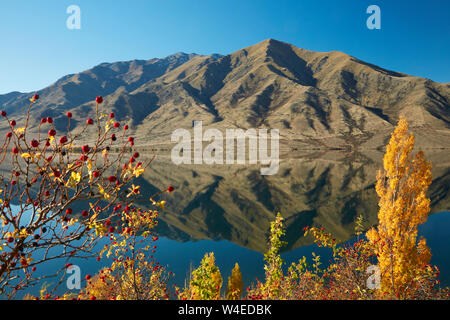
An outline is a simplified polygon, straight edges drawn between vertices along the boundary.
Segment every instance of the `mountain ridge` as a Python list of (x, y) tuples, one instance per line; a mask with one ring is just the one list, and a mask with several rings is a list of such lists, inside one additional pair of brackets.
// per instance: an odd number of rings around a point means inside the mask
[[(42, 116), (52, 116), (62, 122), (60, 129), (65, 128), (65, 112), (70, 110), (74, 115), (75, 131), (80, 123), (75, 120), (93, 115), (94, 106), (93, 97), (101, 94), (104, 98), (104, 109), (116, 112), (118, 120), (129, 123), (134, 127), (137, 146), (148, 146), (154, 144), (170, 144), (170, 135), (174, 128), (191, 128), (193, 120), (202, 120), (204, 128), (279, 128), (282, 144), (291, 150), (317, 148), (339, 148), (345, 150), (382, 148), (400, 115), (407, 118), (420, 148), (450, 148), (450, 85), (385, 69), (361, 60), (339, 51), (317, 52), (299, 48), (287, 43), (272, 39), (268, 39), (226, 55), (204, 55), (177, 53), (161, 59), (137, 60), (100, 64), (83, 72), (63, 77), (51, 85), (39, 91), (41, 98), (35, 105), (33, 115), (36, 124)], [(20, 121), (26, 111), (27, 101), (31, 94), (10, 93), (0, 96), (0, 103), (6, 111)], [(0, 130), (7, 130), (5, 126), (0, 126)]]

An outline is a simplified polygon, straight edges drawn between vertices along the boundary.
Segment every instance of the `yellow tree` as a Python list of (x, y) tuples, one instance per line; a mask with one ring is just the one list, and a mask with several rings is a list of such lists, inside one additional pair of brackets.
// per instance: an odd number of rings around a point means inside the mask
[(243, 287), (242, 276), (238, 263), (236, 263), (228, 280), (227, 290), (226, 297), (229, 300), (239, 300), (243, 291)]
[(430, 200), (425, 196), (431, 181), (431, 163), (425, 160), (422, 150), (414, 156), (412, 152), (414, 145), (414, 136), (408, 133), (408, 124), (405, 118), (401, 118), (392, 135), (383, 159), (384, 170), (380, 170), (377, 175), (376, 191), (380, 198), (378, 215), (379, 223), (377, 230), (373, 228), (367, 232), (367, 237), (374, 246), (378, 259), (381, 276), (380, 293), (388, 297), (407, 298), (409, 293), (415, 288), (425, 267), (431, 258), (431, 254), (423, 237), (417, 242), (417, 226), (425, 222), (430, 210)]

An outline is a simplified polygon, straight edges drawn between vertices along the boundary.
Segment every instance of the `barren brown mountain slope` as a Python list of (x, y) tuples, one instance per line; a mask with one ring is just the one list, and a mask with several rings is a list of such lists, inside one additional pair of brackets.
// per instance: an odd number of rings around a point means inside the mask
[[(169, 143), (172, 131), (176, 128), (192, 128), (192, 120), (203, 120), (204, 129), (211, 127), (222, 129), (235, 127), (248, 128), (262, 127), (279, 128), (284, 145), (292, 149), (330, 148), (351, 149), (374, 149), (383, 147), (396, 122), (401, 115), (406, 116), (416, 137), (417, 145), (422, 148), (450, 148), (450, 89), (448, 84), (442, 84), (426, 79), (386, 70), (362, 61), (341, 52), (315, 52), (301, 49), (286, 43), (270, 39), (225, 56), (215, 55), (206, 56), (179, 54), (160, 59), (103, 64), (79, 74), (67, 76), (39, 92), (42, 98), (36, 105), (32, 115), (36, 124), (42, 116), (62, 117), (69, 109), (74, 115), (75, 131), (83, 124), (86, 117), (95, 115), (93, 99), (96, 95), (104, 95), (106, 110), (115, 112), (119, 120), (133, 125), (138, 146)], [(20, 121), (23, 117), (30, 94), (15, 94), (0, 96), (0, 101), (5, 109)], [(65, 126), (63, 122), (59, 129), (63, 130)]]

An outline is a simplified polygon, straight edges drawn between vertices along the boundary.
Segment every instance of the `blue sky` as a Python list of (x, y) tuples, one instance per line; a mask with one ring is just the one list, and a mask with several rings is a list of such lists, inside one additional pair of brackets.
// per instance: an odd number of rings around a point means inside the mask
[[(66, 74), (79, 72), (103, 62), (161, 57), (180, 51), (204, 54), (217, 53), (226, 54), (269, 38), (281, 40), (309, 50), (324, 51), (338, 50), (385, 68), (427, 78), (440, 82), (450, 82), (450, 23), (448, 17), (450, 10), (450, 0), (409, 1), (405, 0), (329, 0), (304, 1), (300, 0), (221, 0), (166, 0), (162, 1), (144, 0), (41, 0), (0, 0), (0, 94), (16, 90), (26, 92), (37, 90), (49, 85)], [(373, 3), (381, 8), (381, 30), (369, 30), (366, 26), (367, 15), (366, 8)], [(66, 28), (67, 7), (74, 4), (81, 8), (81, 30), (70, 30)]]

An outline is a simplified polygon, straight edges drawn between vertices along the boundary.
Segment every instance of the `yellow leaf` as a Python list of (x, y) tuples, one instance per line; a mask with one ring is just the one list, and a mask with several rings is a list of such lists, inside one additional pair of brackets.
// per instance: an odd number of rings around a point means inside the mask
[(22, 128), (18, 128), (14, 130), (17, 135), (23, 134), (25, 130), (25, 129), (23, 126)]
[(105, 192), (103, 187), (99, 184), (98, 183), (99, 192), (103, 195), (106, 200), (109, 200), (111, 196)]

